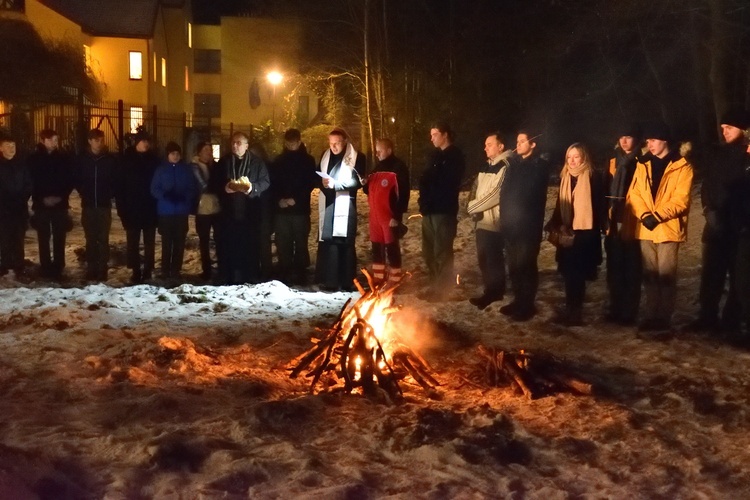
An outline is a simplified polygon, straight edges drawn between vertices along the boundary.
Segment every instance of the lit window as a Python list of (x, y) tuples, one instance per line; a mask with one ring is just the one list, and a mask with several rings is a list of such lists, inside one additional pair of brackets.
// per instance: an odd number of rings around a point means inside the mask
[(190, 23), (188, 23), (187, 27), (187, 31), (188, 47), (191, 48), (192, 48), (192, 24)]
[(84, 53), (84, 62), (85, 68), (87, 73), (91, 74), (91, 47), (85, 44), (83, 45)]
[(166, 60), (165, 58), (161, 58), (161, 83), (163, 87), (166, 87), (167, 69), (166, 64)]
[(155, 84), (157, 81), (157, 56), (155, 51), (153, 54), (153, 80)]
[(130, 133), (137, 133), (137, 128), (143, 124), (143, 107), (130, 107)]
[(141, 80), (143, 75), (142, 58), (142, 53), (135, 51), (129, 51), (129, 78), (132, 80)]
[(212, 152), (213, 158), (215, 161), (219, 161), (221, 152), (219, 144), (213, 144), (212, 147)]
[(189, 92), (189, 71), (188, 66), (186, 66), (184, 67), (185, 79), (185, 91), (188, 92)]

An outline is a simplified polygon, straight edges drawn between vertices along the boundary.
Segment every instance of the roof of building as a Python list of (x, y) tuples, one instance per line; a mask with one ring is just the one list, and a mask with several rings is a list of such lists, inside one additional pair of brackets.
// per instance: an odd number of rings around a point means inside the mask
[[(85, 32), (93, 35), (131, 37), (136, 38), (153, 36), (156, 15), (160, 0), (39, 0), (45, 5), (80, 25)], [(176, 0), (167, 0), (161, 2), (170, 8), (184, 2)]]

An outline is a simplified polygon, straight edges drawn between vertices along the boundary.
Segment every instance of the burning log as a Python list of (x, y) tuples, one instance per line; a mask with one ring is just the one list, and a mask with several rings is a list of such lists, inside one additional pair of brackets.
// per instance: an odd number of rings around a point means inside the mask
[[(306, 376), (312, 378), (310, 389), (313, 393), (324, 376), (333, 390), (343, 390), (348, 393), (359, 390), (369, 395), (375, 394), (380, 390), (385, 391), (391, 399), (398, 400), (404, 397), (398, 382), (409, 374), (424, 390), (433, 391), (439, 384), (426, 361), (407, 346), (399, 344), (396, 332), (392, 332), (388, 324), (390, 316), (401, 308), (393, 304), (393, 296), (398, 285), (376, 286), (368, 272), (362, 269), (368, 281), (369, 291), (365, 290), (358, 281), (353, 280), (361, 295), (350, 307), (351, 299), (344, 305), (336, 321), (314, 345), (289, 363), (290, 377), (295, 378), (308, 369)], [(391, 349), (393, 354), (388, 354)]]
[(592, 384), (584, 381), (569, 372), (563, 363), (551, 356), (534, 355), (522, 351), (518, 353), (512, 353), (494, 348), (490, 349), (480, 345), (477, 352), (484, 361), (486, 381), (488, 385), (493, 386), (507, 385), (506, 381), (515, 386), (530, 400), (553, 392), (568, 391), (580, 394), (591, 395), (593, 391)]

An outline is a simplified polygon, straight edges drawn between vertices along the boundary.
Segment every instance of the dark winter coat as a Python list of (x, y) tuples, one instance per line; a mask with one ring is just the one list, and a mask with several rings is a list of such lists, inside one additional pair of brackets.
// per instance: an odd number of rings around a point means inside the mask
[[(32, 209), (36, 210), (44, 208), (54, 208), (69, 209), (69, 197), (74, 187), (74, 174), (71, 159), (69, 155), (58, 150), (48, 153), (43, 145), (39, 144), (34, 152), (28, 158), (28, 163), (32, 184)], [(47, 197), (57, 197), (62, 200), (54, 206), (45, 206), (42, 200)]]
[[(293, 215), (303, 215), (310, 216), (311, 211), (310, 198), (312, 191), (316, 186), (320, 178), (315, 173), (317, 168), (314, 158), (308, 153), (303, 143), (296, 151), (285, 149), (272, 163), (270, 171), (271, 192), (275, 212), (280, 214)], [(280, 208), (278, 204), (279, 200), (293, 198), (296, 204), (285, 208)]]
[(420, 213), (424, 215), (439, 214), (458, 215), (458, 195), (465, 169), (465, 161), (462, 151), (454, 145), (450, 146), (443, 150), (436, 148), (432, 154), (422, 175), (419, 182), (419, 205)]
[[(398, 197), (392, 205), (392, 210), (395, 219), (400, 221), (404, 213), (408, 212), (408, 207), (411, 193), (410, 176), (409, 171), (405, 163), (394, 155), (391, 155), (383, 160), (378, 162), (372, 173), (383, 172), (395, 172), (398, 185)], [(368, 185), (364, 185), (363, 191), (368, 195)]]
[[(637, 152), (627, 154), (618, 146), (614, 157), (610, 159), (608, 168), (604, 171), (604, 184), (605, 196), (609, 196), (608, 201), (608, 209), (606, 230), (608, 235), (615, 236), (623, 240), (634, 240), (633, 229), (636, 223), (631, 220), (634, 216), (626, 203), (626, 196), (637, 166)], [(623, 193), (612, 193), (613, 184), (618, 168), (624, 168)], [(623, 229), (632, 229), (625, 232)]]
[(741, 184), (745, 175), (745, 168), (750, 165), (750, 155), (746, 153), (747, 146), (739, 142), (739, 144), (725, 144), (717, 150), (713, 161), (703, 180), (701, 191), (701, 197), (706, 223), (702, 239), (722, 238), (732, 231), (732, 225), (730, 221), (733, 202), (730, 198), (737, 197), (747, 197), (748, 193), (743, 194), (737, 189), (738, 183)]
[(515, 156), (510, 161), (500, 192), (500, 228), (506, 240), (537, 242), (541, 241), (543, 230), (549, 175), (549, 164), (535, 153), (526, 158)]
[(75, 160), (75, 187), (81, 198), (82, 207), (93, 208), (111, 208), (115, 192), (117, 172), (117, 162), (116, 157), (106, 152), (94, 155), (89, 151), (77, 156)]
[(124, 152), (118, 167), (118, 180), (115, 192), (116, 198), (117, 212), (125, 229), (136, 228), (146, 228), (157, 227), (157, 201), (151, 194), (151, 183), (155, 172), (160, 162), (159, 158), (150, 150), (143, 153), (137, 151), (133, 148), (129, 148)]
[(28, 217), (28, 201), (31, 195), (32, 189), (31, 177), (25, 161), (17, 155), (9, 160), (0, 155), (0, 217)]
[[(261, 202), (261, 195), (270, 188), (270, 179), (266, 165), (262, 159), (248, 150), (243, 160), (230, 153), (219, 160), (215, 173), (209, 180), (209, 191), (218, 195), (221, 208), (221, 217), (236, 221), (245, 220), (260, 222), (263, 216)], [(239, 192), (227, 193), (224, 186), (231, 180), (245, 176), (252, 184), (252, 191), (248, 194)]]
[(182, 215), (186, 216), (193, 212), (199, 198), (201, 189), (192, 167), (181, 161), (177, 163), (172, 163), (165, 161), (155, 171), (150, 188), (151, 194), (157, 201), (157, 214), (161, 216)]
[(729, 214), (728, 219), (732, 234), (746, 233), (750, 231), (750, 154), (745, 153), (742, 162), (741, 176), (729, 185), (728, 194), (728, 208)]
[[(586, 230), (574, 230), (575, 237), (572, 246), (567, 248), (558, 247), (556, 251), (556, 260), (558, 264), (558, 270), (563, 274), (573, 272), (582, 275), (588, 280), (592, 280), (596, 278), (598, 266), (602, 263), (601, 233), (604, 226), (606, 214), (602, 178), (600, 174), (594, 173), (591, 177), (591, 203), (593, 215), (593, 228)], [(558, 201), (550, 221), (546, 226), (550, 228), (559, 228), (562, 224), (558, 195)], [(571, 178), (572, 184), (571, 188), (575, 188), (577, 178)]]

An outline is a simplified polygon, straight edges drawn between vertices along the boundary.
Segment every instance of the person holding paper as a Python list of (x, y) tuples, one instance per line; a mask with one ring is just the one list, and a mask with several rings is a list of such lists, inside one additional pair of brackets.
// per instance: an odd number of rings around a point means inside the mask
[(356, 252), (355, 243), (357, 228), (356, 198), (358, 189), (362, 186), (361, 178), (366, 172), (366, 159), (362, 153), (357, 152), (349, 140), (348, 134), (342, 128), (334, 128), (329, 134), (329, 150), (324, 151), (319, 164), (319, 174), (321, 178), (319, 204), (318, 252), (316, 263), (316, 281), (324, 291), (352, 291), (356, 269)]

